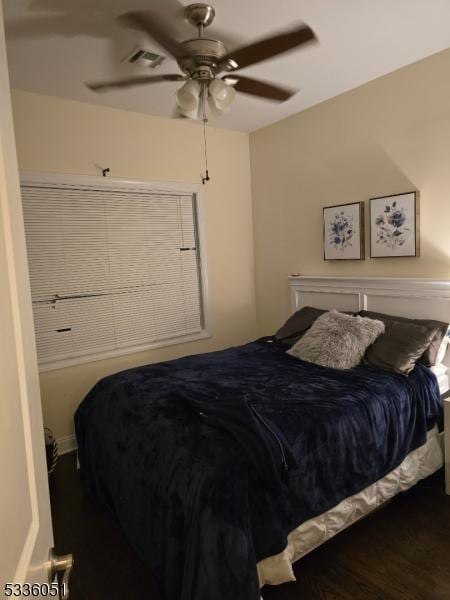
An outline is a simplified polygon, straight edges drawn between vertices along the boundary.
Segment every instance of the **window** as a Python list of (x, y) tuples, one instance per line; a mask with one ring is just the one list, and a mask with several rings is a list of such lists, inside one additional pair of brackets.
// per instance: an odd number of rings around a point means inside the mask
[(199, 195), (197, 186), (126, 182), (109, 178), (29, 175), (22, 178), (21, 186), (38, 357), (41, 368), (48, 369), (208, 336), (206, 329), (204, 305), (205, 291), (197, 222)]

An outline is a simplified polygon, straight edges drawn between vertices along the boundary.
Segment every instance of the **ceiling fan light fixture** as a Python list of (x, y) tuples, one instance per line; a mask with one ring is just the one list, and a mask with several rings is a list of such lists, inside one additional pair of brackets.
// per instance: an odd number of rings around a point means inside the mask
[(236, 95), (235, 88), (220, 79), (213, 79), (209, 85), (209, 94), (211, 102), (208, 102), (209, 106), (213, 105), (216, 110), (222, 113), (229, 111)]
[(208, 117), (211, 119), (218, 119), (223, 113), (223, 111), (221, 111), (217, 108), (214, 99), (209, 94), (207, 99), (208, 111)]
[(198, 115), (199, 102), (199, 98), (201, 90), (201, 87), (198, 81), (190, 79), (176, 92), (176, 103), (181, 114), (189, 118), (196, 119)]

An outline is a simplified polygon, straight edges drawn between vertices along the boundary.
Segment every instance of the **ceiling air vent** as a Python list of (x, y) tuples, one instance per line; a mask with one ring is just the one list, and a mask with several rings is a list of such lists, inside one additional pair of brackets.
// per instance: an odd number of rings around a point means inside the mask
[(144, 49), (140, 48), (134, 48), (132, 52), (126, 57), (124, 62), (127, 62), (139, 65), (140, 66), (154, 68), (160, 65), (165, 59), (165, 57)]

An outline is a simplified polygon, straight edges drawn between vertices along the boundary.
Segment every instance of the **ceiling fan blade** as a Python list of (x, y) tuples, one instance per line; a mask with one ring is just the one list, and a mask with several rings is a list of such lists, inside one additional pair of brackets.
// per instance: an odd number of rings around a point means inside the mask
[(159, 16), (153, 12), (146, 11), (144, 12), (128, 12), (116, 18), (121, 24), (134, 29), (138, 29), (145, 32), (162, 47), (174, 57), (177, 58), (182, 54), (182, 45), (176, 40), (172, 36), (169, 32)]
[[(253, 65), (283, 53), (317, 39), (313, 31), (308, 26), (302, 25), (301, 27), (267, 38), (246, 46), (242, 47), (230, 52), (221, 60), (219, 65), (222, 69), (231, 71)], [(237, 65), (235, 67), (230, 61)]]
[(86, 86), (91, 90), (97, 92), (105, 92), (110, 90), (130, 87), (155, 83), (166, 81), (183, 81), (187, 78), (181, 75), (153, 75), (151, 76), (141, 76), (115, 80), (107, 82), (98, 82), (86, 83)]
[(282, 102), (287, 100), (295, 94), (297, 90), (288, 89), (260, 80), (242, 76), (234, 73), (229, 76), (222, 77), (224, 80), (230, 82), (237, 80), (233, 85), (236, 91), (268, 99)]

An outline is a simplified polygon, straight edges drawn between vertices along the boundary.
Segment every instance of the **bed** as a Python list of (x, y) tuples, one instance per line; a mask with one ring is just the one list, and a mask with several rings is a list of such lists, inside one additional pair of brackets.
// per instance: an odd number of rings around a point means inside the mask
[[(286, 355), (285, 348), (270, 336), (242, 346), (133, 369), (103, 379), (91, 391), (76, 412), (76, 427), (82, 479), (87, 492), (105, 505), (158, 579), (166, 600), (258, 600), (262, 585), (293, 580), (292, 562), (403, 490), (442, 467), (443, 457), (439, 432), (442, 428), (442, 406), (437, 378), (428, 368), (418, 364), (408, 378), (363, 366), (344, 372), (307, 363)], [(439, 315), (443, 319), (450, 314), (450, 284), (394, 280), (291, 278), (292, 309), (310, 304), (343, 310), (385, 309), (388, 301), (391, 314), (401, 307), (405, 316)]]

